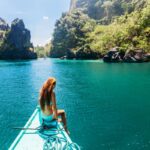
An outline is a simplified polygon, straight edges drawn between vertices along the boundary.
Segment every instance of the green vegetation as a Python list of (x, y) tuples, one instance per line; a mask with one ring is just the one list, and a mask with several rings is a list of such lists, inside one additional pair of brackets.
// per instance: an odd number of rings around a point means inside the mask
[[(110, 1), (102, 1), (101, 7), (107, 4), (109, 4), (106, 12), (106, 5), (104, 11), (103, 15), (99, 20), (95, 20), (91, 18), (85, 14), (85, 10), (89, 10), (89, 8), (81, 10), (82, 9), (72, 9), (69, 13), (63, 14), (61, 18), (56, 22), (52, 43), (52, 46), (50, 56), (53, 57), (61, 57), (65, 55), (67, 56), (69, 50), (69, 54), (75, 54), (77, 58), (90, 59), (88, 58), (94, 59), (98, 58), (105, 54), (112, 48), (117, 47), (122, 51), (126, 51), (132, 49), (132, 50), (137, 49), (142, 49), (146, 52), (150, 52), (150, 5), (149, 0), (136, 1), (137, 0), (129, 0), (128, 2), (119, 0), (114, 0)], [(110, 5), (113, 5), (111, 10)], [(122, 7), (117, 7), (118, 4)], [(82, 0), (82, 2), (85, 2), (85, 0)], [(118, 12), (117, 14), (113, 11)], [(148, 2), (146, 6), (146, 1)], [(121, 14), (121, 9), (123, 11)], [(125, 15), (118, 16), (122, 14)]]
[(50, 52), (51, 46), (51, 44), (49, 43), (44, 46), (39, 46), (39, 45), (35, 47), (34, 48), (35, 53), (36, 52), (38, 57), (40, 58), (44, 57), (48, 57)]
[(90, 17), (100, 21), (104, 23), (110, 23), (110, 22), (114, 17), (126, 14), (126, 13), (130, 13), (136, 10), (140, 10), (140, 9), (145, 7), (146, 6), (146, 2), (147, 0), (112, 0), (72, 0), (71, 6), (70, 7), (70, 11), (76, 9), (81, 9), (84, 13), (89, 15)]
[(96, 26), (93, 32), (91, 33), (87, 33), (88, 38), (87, 38), (90, 43), (91, 43), (90, 48), (99, 51), (103, 53), (107, 52), (110, 49), (116, 46), (125, 51), (129, 49), (133, 49), (139, 48), (145, 50), (146, 52), (150, 52), (150, 5), (148, 5), (148, 6), (140, 11), (134, 11), (133, 13), (123, 16), (122, 16), (117, 19), (111, 24), (107, 26), (104, 26), (100, 25)]
[(63, 14), (60, 20), (57, 21), (55, 27), (56, 27), (54, 33), (52, 42), (52, 46), (51, 53), (50, 52), (51, 57), (61, 57), (68, 54), (67, 53), (68, 50), (77, 51), (82, 47), (86, 45), (86, 33), (88, 32), (92, 32), (94, 29), (95, 24), (96, 26), (96, 22), (88, 17), (88, 16), (84, 14), (80, 11), (75, 11), (69, 14)]

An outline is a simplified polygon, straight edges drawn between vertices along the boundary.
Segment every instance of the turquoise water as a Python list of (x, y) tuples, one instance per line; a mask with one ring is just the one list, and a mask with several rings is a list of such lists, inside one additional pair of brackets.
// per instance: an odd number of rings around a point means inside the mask
[(12, 129), (12, 127), (20, 126), (24, 126), (24, 125), (34, 110), (37, 104), (38, 94), (39, 90), (43, 83), (49, 76), (53, 76), (57, 78), (57, 84), (56, 91), (58, 107), (65, 109), (67, 113), (68, 127), (71, 133), (71, 138), (86, 150), (150, 150), (150, 116), (149, 118), (150, 110), (150, 63), (136, 64), (106, 64), (99, 61), (85, 61), (45, 59), (39, 59), (32, 61), (15, 61), (17, 62), (0, 61), (0, 149), (7, 150), (19, 131)]

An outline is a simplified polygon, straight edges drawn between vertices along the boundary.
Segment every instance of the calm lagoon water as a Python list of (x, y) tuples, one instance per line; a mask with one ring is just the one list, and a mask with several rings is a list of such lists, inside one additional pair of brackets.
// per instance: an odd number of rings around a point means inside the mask
[(14, 62), (4, 61), (0, 61), (0, 150), (7, 150), (17, 135), (19, 131), (12, 129), (12, 127), (23, 126), (31, 115), (37, 104), (39, 90), (45, 80), (50, 76), (54, 76), (57, 80), (56, 95), (58, 107), (66, 110), (67, 114), (68, 125), (71, 135), (72, 140), (80, 145), (85, 150), (150, 150), (150, 63), (136, 64), (107, 64), (100, 61), (85, 61), (67, 60), (45, 59), (40, 59), (32, 61), (18, 61)]

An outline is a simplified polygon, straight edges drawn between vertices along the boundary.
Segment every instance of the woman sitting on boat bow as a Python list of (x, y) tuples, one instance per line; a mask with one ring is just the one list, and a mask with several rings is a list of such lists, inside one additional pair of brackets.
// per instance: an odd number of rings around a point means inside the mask
[[(68, 128), (67, 130), (66, 118), (65, 111), (63, 110), (57, 110), (56, 100), (54, 91), (52, 90), (55, 88), (56, 84), (56, 79), (54, 78), (48, 78), (48, 79), (43, 85), (40, 93), (40, 97), (39, 102), (41, 110), (40, 117), (42, 121), (42, 126), (44, 126), (46, 128), (55, 127), (57, 125), (57, 121), (59, 122), (63, 122), (63, 125), (66, 132), (69, 133)], [(58, 116), (61, 116), (61, 118), (58, 118)]]

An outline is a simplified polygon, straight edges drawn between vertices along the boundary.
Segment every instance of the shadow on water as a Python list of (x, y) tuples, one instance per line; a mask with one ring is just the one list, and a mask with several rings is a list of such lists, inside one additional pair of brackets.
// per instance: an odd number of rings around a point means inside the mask
[(4, 67), (4, 66), (8, 67), (15, 66), (23, 66), (30, 65), (35, 61), (37, 60), (0, 60), (0, 67)]

